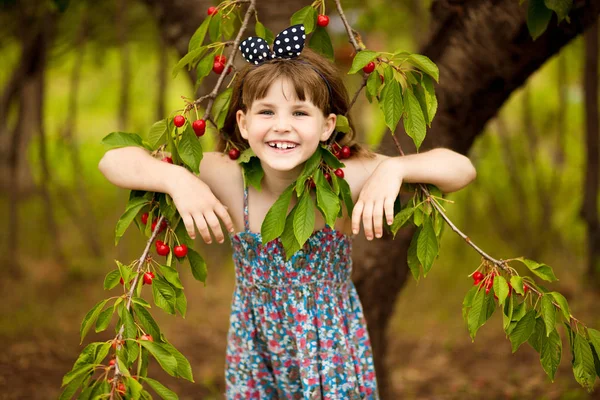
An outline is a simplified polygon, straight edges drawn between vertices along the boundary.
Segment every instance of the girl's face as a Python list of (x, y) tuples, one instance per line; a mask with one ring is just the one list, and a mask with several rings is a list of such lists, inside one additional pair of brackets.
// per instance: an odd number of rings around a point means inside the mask
[(293, 87), (289, 81), (283, 78), (274, 81), (264, 98), (259, 100), (254, 100), (247, 114), (238, 109), (236, 116), (241, 136), (248, 141), (250, 146), (259, 158), (266, 173), (269, 168), (275, 171), (293, 171), (299, 174), (305, 161), (315, 152), (320, 141), (327, 140), (334, 130), (336, 122), (336, 115), (332, 113), (325, 118), (322, 111), (312, 103), (308, 97), (303, 102), (297, 98)]

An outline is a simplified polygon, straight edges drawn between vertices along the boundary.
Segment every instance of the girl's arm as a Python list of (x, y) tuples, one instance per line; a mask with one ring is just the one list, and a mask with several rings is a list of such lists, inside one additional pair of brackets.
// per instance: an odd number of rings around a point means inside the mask
[[(220, 226), (218, 218), (222, 220), (228, 230), (233, 232), (233, 223), (226, 208), (217, 198), (207, 183), (200, 179), (183, 167), (160, 161), (151, 156), (146, 150), (138, 147), (126, 147), (108, 150), (98, 164), (98, 168), (110, 182), (119, 187), (134, 190), (142, 190), (166, 193), (171, 196), (183, 220), (190, 237), (195, 238), (194, 223), (198, 228), (200, 233), (206, 243), (212, 243), (209, 226), (220, 244), (224, 241), (224, 236)], [(218, 164), (217, 168), (223, 164), (222, 159), (218, 154), (205, 153), (201, 170), (206, 163)], [(221, 173), (221, 183), (227, 175), (222, 168)], [(211, 181), (211, 173), (206, 173), (207, 180)]]
[(476, 171), (469, 159), (461, 154), (445, 148), (437, 148), (426, 152), (399, 157), (387, 157), (379, 154), (373, 159), (360, 158), (346, 164), (349, 170), (347, 176), (354, 181), (352, 188), (360, 193), (352, 214), (352, 230), (354, 234), (359, 232), (361, 219), (367, 239), (372, 240), (374, 228), (377, 239), (383, 235), (382, 227), (384, 214), (389, 225), (393, 222), (393, 207), (403, 182), (414, 183), (426, 183), (435, 185), (443, 192), (448, 193), (460, 190), (476, 178)]

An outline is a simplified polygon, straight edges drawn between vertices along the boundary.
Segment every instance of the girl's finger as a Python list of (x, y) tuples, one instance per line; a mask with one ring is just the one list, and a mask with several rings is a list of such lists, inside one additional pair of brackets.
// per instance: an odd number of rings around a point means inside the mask
[(184, 223), (186, 230), (188, 233), (191, 239), (195, 239), (195, 233), (194, 222), (192, 217), (191, 214), (181, 214), (182, 219)]
[(360, 220), (362, 212), (364, 206), (364, 202), (363, 201), (359, 199), (354, 206), (352, 216), (352, 230), (353, 234), (358, 234), (360, 229)]
[(395, 199), (391, 197), (387, 197), (385, 200), (384, 205), (387, 222), (388, 226), (392, 224), (394, 219), (394, 205)]
[(373, 208), (374, 204), (371, 200), (365, 204), (362, 217), (363, 226), (366, 238), (369, 240), (373, 240)]
[(205, 243), (209, 244), (212, 243), (212, 239), (207, 225), (204, 217), (203, 214), (194, 214), (193, 216), (196, 225), (200, 234), (205, 242)]
[(208, 224), (210, 227), (218, 243), (223, 243), (224, 239), (224, 235), (218, 219), (214, 212), (210, 211), (210, 212), (205, 213), (205, 219)]
[(234, 228), (233, 223), (229, 214), (226, 207), (222, 204), (220, 202), (214, 209), (215, 214), (219, 217), (224, 224), (227, 230), (232, 233), (234, 232)]
[(377, 199), (374, 204), (373, 213), (373, 221), (375, 237), (377, 238), (381, 238), (383, 234), (383, 225), (382, 227), (383, 219), (383, 199)]

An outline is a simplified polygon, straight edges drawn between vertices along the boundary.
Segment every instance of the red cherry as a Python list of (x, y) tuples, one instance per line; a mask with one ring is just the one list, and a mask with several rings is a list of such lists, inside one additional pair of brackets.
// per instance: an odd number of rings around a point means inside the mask
[(124, 281), (122, 277), (120, 279), (120, 284), (123, 285), (124, 285)]
[(225, 67), (226, 66), (222, 63), (218, 62), (214, 62), (212, 70), (217, 74), (222, 74), (223, 71)]
[(318, 15), (317, 22), (318, 26), (325, 27), (329, 24), (329, 17), (325, 15)]
[(124, 394), (126, 393), (126, 388), (124, 384), (123, 383), (119, 383), (117, 386), (117, 389), (116, 389), (118, 393), (123, 395)]
[(144, 340), (152, 342), (154, 341), (152, 336), (148, 334), (145, 334), (140, 337), (140, 340)]
[(331, 175), (327, 172), (325, 172), (324, 175), (325, 179), (330, 183), (331, 183)]
[(351, 151), (350, 147), (346, 146), (343, 146), (341, 150), (341, 155), (343, 159), (346, 159), (350, 157), (351, 155)]
[(185, 117), (181, 115), (176, 115), (173, 120), (176, 127), (180, 127), (184, 125), (185, 121)]
[(149, 285), (151, 285), (153, 280), (155, 276), (153, 272), (146, 272), (143, 276), (143, 283)]
[(219, 62), (225, 65), (227, 61), (227, 58), (223, 55), (218, 55), (214, 57), (214, 62)]
[(115, 359), (111, 359), (109, 362), (109, 366), (114, 366), (116, 362), (116, 361)]
[(371, 61), (367, 65), (363, 67), (363, 72), (368, 74), (372, 73), (375, 69), (375, 63)]
[(204, 119), (199, 119), (195, 121), (194, 121), (192, 125), (192, 127), (197, 137), (201, 137), (205, 132), (206, 127), (206, 123)]
[(173, 250), (175, 256), (180, 257), (184, 257), (187, 255), (188, 249), (186, 245), (184, 244), (180, 244), (182, 245), (175, 246)]
[(173, 164), (173, 162), (172, 157), (165, 157), (161, 159), (161, 161), (166, 162), (172, 164)]
[[(159, 229), (159, 233), (165, 230), (167, 226), (166, 218), (165, 220), (164, 218)], [(156, 218), (155, 218), (152, 223), (151, 229), (153, 233), (154, 231), (156, 226), (157, 220)]]
[(331, 149), (333, 153), (338, 152), (342, 151), (341, 150), (341, 148), (338, 143), (333, 143), (333, 146), (332, 144)]
[(314, 181), (311, 176), (311, 178), (308, 178), (309, 187), (312, 189), (316, 188), (316, 185)]
[(474, 280), (478, 280), (480, 281), (484, 278), (484, 274), (482, 272), (478, 271), (476, 271), (472, 276)]
[(212, 6), (208, 8), (207, 13), (210, 16), (215, 15), (218, 11), (216, 7)]
[(486, 288), (489, 289), (493, 287), (493, 277), (489, 279), (486, 284)]
[(524, 294), (527, 294), (528, 290), (529, 292), (529, 287), (524, 284), (523, 287)]
[(141, 217), (141, 221), (145, 226), (147, 223), (147, 221), (149, 216), (147, 212), (145, 213), (143, 213)]
[(342, 158), (341, 151), (333, 151), (334, 156), (338, 159), (341, 159)]
[(237, 160), (238, 159), (240, 155), (240, 151), (238, 149), (234, 148), (233, 148), (229, 150), (229, 158), (233, 160)]
[(168, 245), (164, 244), (156, 248), (157, 253), (162, 256), (166, 256), (168, 255), (170, 251), (170, 247)]
[(334, 171), (335, 175), (339, 178), (342, 179), (344, 178), (344, 173), (342, 169), (339, 168)]
[(488, 294), (490, 293), (490, 289), (488, 286), (485, 291), (487, 295)]
[(480, 279), (475, 279), (474, 281), (474, 285), (479, 285), (481, 281)]

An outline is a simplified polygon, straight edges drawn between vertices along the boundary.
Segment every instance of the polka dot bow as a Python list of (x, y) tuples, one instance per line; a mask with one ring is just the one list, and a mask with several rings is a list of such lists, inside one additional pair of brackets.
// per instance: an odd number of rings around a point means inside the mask
[(277, 35), (274, 41), (272, 52), (267, 42), (263, 39), (259, 37), (250, 37), (246, 39), (240, 44), (239, 48), (243, 56), (248, 63), (259, 64), (274, 58), (294, 58), (300, 55), (303, 48), (306, 36), (304, 27), (301, 23), (287, 28)]

